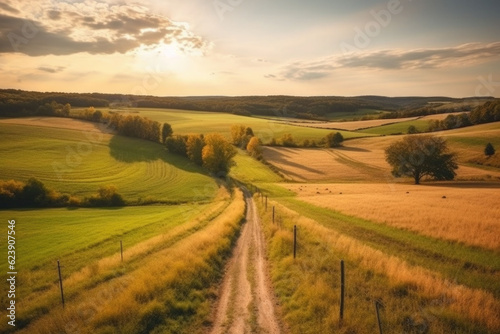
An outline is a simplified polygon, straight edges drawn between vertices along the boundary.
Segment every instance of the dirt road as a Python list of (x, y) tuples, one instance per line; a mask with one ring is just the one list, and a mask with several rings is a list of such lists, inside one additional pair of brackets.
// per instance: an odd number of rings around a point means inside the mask
[(214, 322), (211, 334), (225, 334), (262, 333), (274, 334), (281, 333), (280, 324), (276, 316), (274, 299), (272, 294), (268, 277), (265, 255), (265, 243), (260, 226), (260, 222), (258, 217), (253, 199), (247, 194), (247, 211), (246, 222), (243, 227), (241, 235), (234, 250), (233, 256), (228, 264), (222, 285)]

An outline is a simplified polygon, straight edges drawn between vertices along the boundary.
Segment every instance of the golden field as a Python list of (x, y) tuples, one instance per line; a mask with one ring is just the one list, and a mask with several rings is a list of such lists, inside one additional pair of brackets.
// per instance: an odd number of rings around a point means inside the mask
[(428, 236), (496, 250), (500, 250), (500, 206), (498, 206), (498, 196), (500, 185), (491, 184), (487, 185), (475, 183), (436, 184), (419, 186), (410, 184), (392, 183), (353, 183), (349, 184), (291, 184), (286, 187), (297, 193), (300, 200), (354, 216), (400, 228), (410, 230)]

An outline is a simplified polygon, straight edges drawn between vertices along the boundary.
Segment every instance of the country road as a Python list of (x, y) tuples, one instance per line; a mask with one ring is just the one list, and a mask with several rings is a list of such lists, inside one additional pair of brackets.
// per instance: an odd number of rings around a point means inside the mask
[(281, 333), (280, 323), (276, 316), (274, 300), (268, 276), (265, 254), (265, 243), (260, 226), (260, 222), (253, 199), (246, 191), (247, 208), (246, 221), (231, 258), (227, 266), (220, 292), (214, 323), (211, 334), (226, 334), (261, 333), (274, 334)]

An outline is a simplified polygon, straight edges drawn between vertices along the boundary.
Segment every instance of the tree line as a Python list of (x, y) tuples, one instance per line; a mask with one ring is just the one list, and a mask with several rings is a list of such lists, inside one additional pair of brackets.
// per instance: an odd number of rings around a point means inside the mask
[(444, 120), (431, 120), (429, 123), (429, 131), (435, 131), (452, 129), (465, 127), (473, 125), (495, 122), (500, 121), (500, 100), (493, 101), (489, 101), (482, 105), (477, 107), (469, 113), (462, 113), (457, 115), (451, 114), (447, 116)]
[(122, 196), (117, 192), (117, 188), (112, 185), (103, 186), (98, 189), (97, 193), (88, 197), (81, 198), (73, 195), (62, 194), (46, 186), (39, 180), (35, 178), (31, 178), (26, 182), (12, 180), (4, 181), (0, 180), (0, 208), (48, 207), (120, 207), (126, 204)]
[[(62, 105), (69, 104), (74, 107), (84, 107), (93, 106), (97, 108), (101, 107), (124, 108), (130, 107), (165, 108), (188, 110), (222, 112), (243, 115), (256, 115), (289, 117), (326, 120), (331, 113), (340, 113), (353, 112), (360, 109), (371, 109), (391, 111), (379, 116), (393, 118), (426, 115), (432, 113), (444, 113), (438, 109), (439, 103), (460, 102), (471, 100), (492, 100), (492, 98), (482, 98), (460, 99), (441, 97), (394, 97), (372, 96), (343, 97), (339, 96), (317, 96), (309, 97), (287, 96), (239, 96), (235, 97), (215, 96), (191, 97), (172, 97), (140, 96), (123, 94), (77, 93), (36, 92), (8, 89), (2, 89), (0, 93), (0, 116), (13, 117), (37, 115), (39, 106), (55, 102)], [(434, 103), (430, 108), (429, 103)]]

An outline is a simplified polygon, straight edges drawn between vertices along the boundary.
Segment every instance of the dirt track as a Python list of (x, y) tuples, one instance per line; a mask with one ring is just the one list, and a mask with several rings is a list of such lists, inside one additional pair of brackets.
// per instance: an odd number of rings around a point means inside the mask
[(246, 196), (247, 206), (246, 223), (243, 228), (232, 257), (227, 266), (221, 289), (213, 327), (210, 333), (215, 334), (232, 333), (236, 334), (251, 333), (265, 333), (272, 334), (281, 333), (280, 323), (276, 316), (274, 299), (272, 294), (268, 277), (265, 255), (265, 242), (261, 231), (259, 218), (256, 213), (255, 203), (251, 197)]

